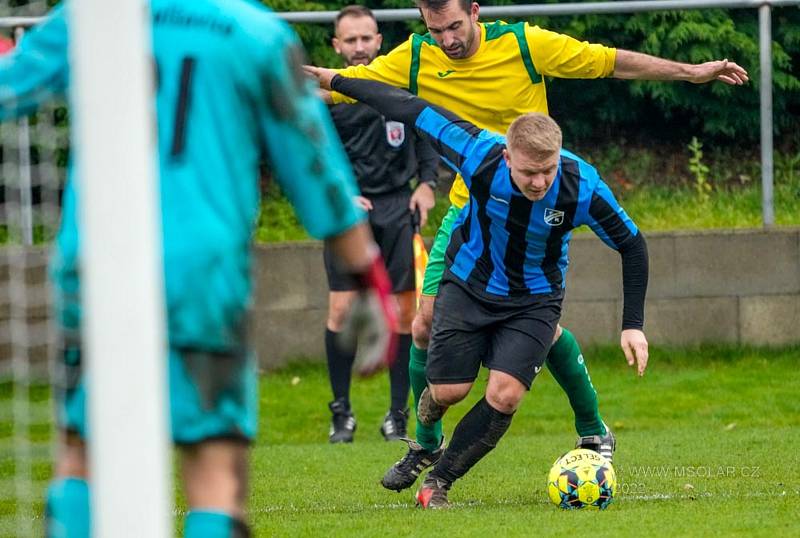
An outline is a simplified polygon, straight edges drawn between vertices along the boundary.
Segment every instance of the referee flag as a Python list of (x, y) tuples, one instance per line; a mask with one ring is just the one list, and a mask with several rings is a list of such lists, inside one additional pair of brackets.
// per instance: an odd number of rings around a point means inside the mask
[(418, 309), (419, 302), (423, 287), (424, 274), (428, 259), (428, 254), (422, 237), (420, 231), (420, 214), (418, 209), (413, 214), (414, 233), (413, 238), (413, 248), (415, 275), (416, 295), (416, 303)]

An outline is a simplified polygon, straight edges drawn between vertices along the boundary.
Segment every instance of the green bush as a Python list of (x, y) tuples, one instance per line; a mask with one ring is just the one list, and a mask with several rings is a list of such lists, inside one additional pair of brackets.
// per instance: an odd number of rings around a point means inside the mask
[[(751, 80), (745, 87), (733, 87), (722, 84), (697, 85), (648, 81), (554, 81), (551, 102), (555, 101), (554, 112), (573, 136), (609, 136), (620, 131), (650, 138), (667, 139), (673, 142), (690, 139), (694, 134), (740, 142), (757, 140), (759, 136), (759, 78), (758, 15), (755, 9), (726, 10), (709, 9), (686, 11), (670, 11), (614, 15), (590, 15), (542, 18), (534, 21), (544, 26), (576, 37), (684, 62), (695, 63), (725, 58), (735, 61), (748, 70)], [(800, 69), (795, 65), (800, 57), (800, 10), (793, 8), (774, 9), (773, 22), (773, 85), (775, 129), (778, 134), (794, 135), (798, 129), (797, 113), (800, 109)]]
[[(566, 140), (620, 138), (664, 140), (683, 145), (695, 134), (704, 140), (734, 141), (743, 144), (759, 140), (759, 82), (758, 15), (756, 9), (705, 9), (685, 11), (665, 11), (633, 14), (538, 17), (530, 19), (532, 23), (582, 39), (681, 61), (695, 63), (727, 57), (748, 69), (752, 81), (747, 86), (736, 88), (721, 84), (694, 85), (686, 83), (605, 80), (601, 81), (550, 80), (549, 98), (552, 114), (564, 126)], [(774, 103), (775, 130), (780, 142), (789, 137), (795, 145), (800, 123), (800, 9), (787, 7), (773, 9)], [(320, 65), (340, 66), (340, 62), (330, 47), (331, 25), (307, 25), (295, 25), (308, 50), (311, 60)], [(405, 39), (410, 31), (424, 31), (423, 25), (418, 20), (381, 24), (385, 53)], [(348, 2), (338, 1), (267, 0), (277, 11), (320, 10), (337, 10)], [(410, 0), (364, 1), (372, 9), (413, 7)], [(524, 1), (494, 0), (481, 3), (485, 5), (507, 5), (528, 3)], [(564, 0), (544, 0), (544, 3), (564, 3)], [(576, 0), (588, 3), (596, 0)]]
[[(549, 109), (565, 130), (565, 144), (597, 165), (607, 182), (626, 203), (641, 207), (654, 229), (756, 225), (760, 222), (759, 167), (757, 145), (760, 132), (758, 14), (755, 9), (708, 9), (627, 14), (530, 17), (531, 23), (581, 39), (689, 63), (727, 58), (747, 68), (751, 82), (740, 88), (718, 83), (701, 85), (661, 82), (608, 80), (548, 80)], [(776, 208), (779, 224), (798, 224), (796, 213), (800, 187), (800, 8), (773, 8), (773, 99), (776, 140)], [(274, 190), (265, 197), (264, 209), (271, 216), (262, 218), (258, 239), (269, 241), (306, 237), (285, 201)], [(308, 50), (310, 60), (317, 65), (340, 66), (341, 62), (331, 48), (332, 24), (294, 25)], [(426, 32), (420, 19), (379, 25), (384, 38), (383, 53), (405, 40), (410, 32)], [(266, 0), (277, 11), (338, 10), (349, 1)], [(414, 7), (411, 0), (359, 1), (373, 9)], [(687, 146), (694, 136), (702, 142), (704, 154), (692, 170)], [(695, 205), (698, 197), (708, 200), (708, 211), (681, 211), (685, 204)], [(445, 195), (440, 195), (433, 220), (437, 221), (448, 205)], [(528, 1), (497, 0), (481, 2), (483, 6), (524, 4)], [(597, 0), (539, 0), (543, 3), (590, 2)], [(698, 181), (699, 166), (708, 167)], [(429, 225), (426, 236), (435, 230)]]

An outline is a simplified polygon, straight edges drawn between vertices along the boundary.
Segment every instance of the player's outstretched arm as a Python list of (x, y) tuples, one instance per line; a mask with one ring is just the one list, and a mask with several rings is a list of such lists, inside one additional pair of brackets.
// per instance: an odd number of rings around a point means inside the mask
[(672, 61), (641, 53), (618, 49), (616, 55), (613, 77), (621, 79), (660, 80), (675, 80), (686, 81), (698, 84), (717, 80), (730, 85), (741, 85), (749, 81), (747, 70), (727, 59), (707, 62), (699, 64), (689, 64)]
[(331, 91), (331, 82), (333, 77), (337, 75), (337, 71), (329, 68), (319, 67), (311, 65), (302, 65), (303, 70), (307, 75), (316, 80), (319, 85), (321, 90), (329, 92)]
[(336, 74), (330, 81), (332, 89), (370, 106), (389, 119), (395, 120), (414, 127), (417, 133), (432, 145), (435, 150), (452, 169), (461, 174), (468, 187), (471, 185), (472, 175), (481, 164), (485, 156), (500, 146), (499, 136), (481, 129), (470, 122), (443, 108), (418, 97), (405, 90), (393, 87), (379, 82), (346, 77)]
[[(346, 77), (337, 74), (331, 79), (330, 84), (332, 89), (370, 106), (388, 118), (417, 128), (417, 120), (424, 110), (435, 107), (428, 102), (403, 89), (396, 88), (383, 83), (378, 82)], [(419, 133), (429, 138), (427, 133)]]
[[(432, 109), (444, 116), (447, 122), (464, 124), (476, 128), (472, 124), (450, 112), (412, 94), (406, 90), (394, 87), (385, 83), (343, 76), (334, 70), (307, 65), (302, 66), (306, 74), (316, 79), (322, 90), (336, 91), (370, 106), (388, 118), (418, 128), (417, 119), (424, 110)], [(421, 135), (435, 145), (439, 141), (428, 133), (423, 131)]]
[[(408, 88), (411, 56), (411, 45), (409, 40), (400, 45), (385, 55), (380, 55), (367, 65), (352, 65), (335, 71), (347, 77), (371, 80), (382, 82), (398, 88)], [(330, 104), (349, 103), (356, 102), (351, 98), (337, 92), (332, 92), (325, 97), (325, 101)]]

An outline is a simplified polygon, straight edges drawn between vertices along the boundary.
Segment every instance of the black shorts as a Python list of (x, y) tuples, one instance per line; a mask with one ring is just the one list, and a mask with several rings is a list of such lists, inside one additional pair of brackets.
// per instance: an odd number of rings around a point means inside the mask
[(433, 384), (448, 384), (472, 382), (476, 379), (481, 365), (512, 375), (529, 389), (536, 375), (541, 368), (551, 346), (560, 316), (563, 294), (562, 290), (549, 294), (518, 297), (496, 297), (478, 293), (450, 274), (446, 273), (434, 304), (432, 331), (426, 368), (426, 379)]
[[(373, 208), (369, 213), (369, 223), (386, 265), (392, 284), (393, 293), (415, 290), (413, 251), (413, 228), (412, 217), (408, 207), (411, 194), (409, 190), (403, 190), (387, 194), (366, 196), (373, 203)], [(337, 265), (326, 241), (323, 257), (330, 291), (349, 291), (359, 288), (356, 281), (351, 275), (344, 273)]]

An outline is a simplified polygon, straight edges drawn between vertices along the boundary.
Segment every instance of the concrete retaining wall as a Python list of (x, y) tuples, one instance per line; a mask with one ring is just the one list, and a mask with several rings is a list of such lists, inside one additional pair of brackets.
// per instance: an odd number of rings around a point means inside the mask
[[(763, 345), (782, 345), (800, 342), (800, 228), (772, 231), (724, 231), (656, 233), (647, 234), (650, 257), (650, 278), (646, 314), (646, 333), (651, 344), (693, 344), (705, 342)], [(259, 247), (257, 251), (259, 266), (254, 336), (263, 364), (271, 367), (280, 366), (288, 359), (300, 356), (322, 357), (327, 293), (320, 246), (317, 242)], [(618, 343), (622, 309), (621, 266), (618, 254), (604, 245), (592, 234), (579, 234), (571, 243), (571, 264), (567, 279), (567, 291), (562, 322), (576, 334), (582, 343)]]
[[(800, 343), (800, 228), (770, 231), (730, 231), (655, 233), (647, 235), (650, 257), (650, 279), (646, 315), (646, 332), (651, 344), (693, 344), (705, 342), (764, 345), (781, 345)], [(301, 356), (319, 359), (323, 356), (323, 337), (327, 306), (327, 291), (320, 243), (306, 242), (256, 247), (256, 274), (257, 286), (253, 322), (253, 338), (263, 365), (273, 369)], [(617, 343), (621, 319), (621, 267), (618, 254), (609, 249), (590, 233), (573, 238), (563, 321), (584, 343)], [(39, 284), (43, 275), (42, 264), (37, 262), (38, 268), (26, 273), (30, 282)], [(0, 302), (0, 321), (8, 316), (7, 293)], [(39, 320), (42, 314), (35, 306), (28, 315)], [(8, 270), (0, 267), (0, 279), (5, 284)], [(9, 349), (0, 343), (0, 360)], [(31, 260), (39, 260), (41, 251), (34, 251)]]

